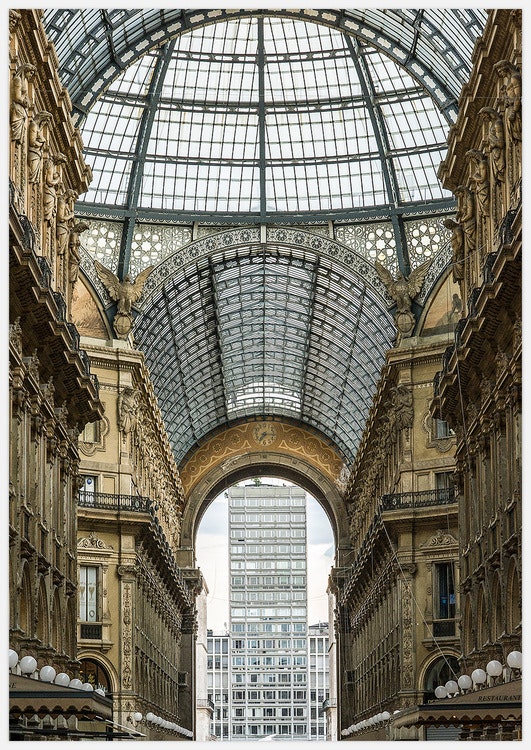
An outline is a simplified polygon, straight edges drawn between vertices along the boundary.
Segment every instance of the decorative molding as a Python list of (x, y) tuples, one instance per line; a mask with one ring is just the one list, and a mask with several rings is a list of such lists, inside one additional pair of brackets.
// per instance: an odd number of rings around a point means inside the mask
[[(258, 452), (263, 453), (264, 449), (255, 439), (262, 432), (255, 432), (257, 427), (273, 424), (269, 422), (259, 421), (236, 426), (210, 439), (192, 454), (180, 471), (180, 476), (185, 495), (189, 495), (194, 486), (209, 472), (218, 467), (227, 468), (236, 460), (245, 454)], [(275, 430), (274, 437), (267, 446), (269, 450), (307, 461), (328, 477), (335, 483), (343, 468), (343, 461), (335, 451), (321, 439), (303, 428), (274, 421)], [(268, 433), (270, 439), (273, 433)]]
[(421, 549), (431, 548), (435, 547), (446, 546), (458, 546), (458, 540), (450, 533), (446, 531), (439, 529), (434, 535), (420, 546)]
[(101, 550), (113, 550), (114, 548), (110, 545), (106, 544), (101, 538), (97, 537), (94, 531), (91, 531), (88, 537), (85, 537), (78, 539), (77, 546), (78, 549), (87, 549), (89, 548)]

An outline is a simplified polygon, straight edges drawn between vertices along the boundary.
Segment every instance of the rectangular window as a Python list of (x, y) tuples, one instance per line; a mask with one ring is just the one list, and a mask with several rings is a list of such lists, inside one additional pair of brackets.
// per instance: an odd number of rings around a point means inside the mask
[(453, 563), (449, 562), (435, 564), (434, 569), (434, 592), (435, 596), (434, 607), (434, 619), (451, 619), (455, 617), (456, 604)]
[(439, 439), (446, 438), (455, 434), (455, 432), (449, 427), (448, 423), (444, 420), (435, 418), (433, 421), (433, 426), (434, 438)]
[(441, 501), (449, 501), (451, 498), (453, 489), (452, 480), (452, 472), (437, 472), (435, 475), (436, 488), (437, 492), (437, 499)]
[(79, 597), (79, 619), (83, 622), (98, 622), (98, 587), (97, 583), (98, 573), (98, 568), (94, 566), (80, 566)]

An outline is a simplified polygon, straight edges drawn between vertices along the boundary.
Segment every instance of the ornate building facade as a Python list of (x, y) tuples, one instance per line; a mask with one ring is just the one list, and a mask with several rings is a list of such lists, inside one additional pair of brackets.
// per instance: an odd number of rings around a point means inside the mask
[[(520, 10), (452, 11), (426, 10), (325, 11), (46, 10), (9, 11), (9, 535), (10, 739), (187, 739), (207, 738), (212, 705), (196, 681), (196, 653), (204, 676), (205, 636), (197, 640), (198, 608), (203, 628), (206, 585), (195, 562), (195, 538), (204, 510), (219, 492), (253, 475), (281, 477), (302, 487), (323, 505), (335, 534), (335, 561), (330, 578), (330, 695), (324, 706), (330, 740), (521, 739), (522, 550), (521, 545), (521, 401), (522, 45)], [(226, 206), (213, 148), (204, 159), (209, 177), (194, 180), (191, 168), (179, 190), (160, 187), (183, 154), (167, 134), (165, 112), (182, 112), (172, 105), (150, 113), (181, 80), (163, 78), (179, 64), (188, 76), (247, 33), (257, 53), (223, 57), (229, 81), (256, 68), (257, 176), (261, 213), (255, 214), (244, 179), (231, 181), (239, 200)], [(276, 212), (269, 207), (266, 133), (290, 134), (304, 158), (304, 180), (291, 157), (276, 164)], [(312, 80), (299, 117), (318, 118), (307, 131), (290, 126), (290, 63)], [(215, 105), (230, 120), (236, 108), (247, 124), (248, 93), (237, 100), (229, 85)], [(204, 140), (219, 136), (210, 123), (211, 101), (206, 93), (188, 112), (201, 112)], [(87, 127), (88, 149), (77, 126), (112, 111), (111, 135)], [(371, 136), (356, 132), (364, 148), (348, 152), (351, 134), (337, 129), (362, 117)], [(319, 134), (333, 119), (337, 141), (331, 159)], [(153, 156), (153, 178), (146, 160), (154, 121), (153, 142), (169, 148)], [(131, 99), (145, 109), (145, 117), (118, 115)], [(275, 79), (283, 91), (265, 107), (265, 85)], [(101, 145), (116, 136), (112, 165)], [(178, 102), (204, 95), (193, 83)], [(358, 166), (365, 148), (379, 167)], [(199, 46), (189, 53), (186, 41), (197, 31)], [(268, 79), (266, 67), (273, 60), (281, 72)], [(304, 131), (320, 144), (309, 154)], [(338, 87), (317, 86), (328, 76)], [(347, 161), (355, 171), (343, 183)]]
[[(335, 571), (340, 616), (339, 625), (347, 677), (343, 691), (343, 710), (347, 704), (355, 719), (344, 735), (349, 739), (483, 739), (500, 740), (521, 739), (521, 699), (520, 662), (522, 609), (521, 590), (521, 178), (521, 14), (516, 10), (493, 11), (483, 37), (475, 49), (473, 75), (462, 93), (459, 117), (449, 136), (449, 153), (439, 172), (444, 185), (456, 194), (457, 213), (451, 221), (453, 257), (448, 283), (458, 284), (461, 313), (441, 360), (436, 338), (405, 339), (392, 351), (348, 486), (353, 506), (353, 547), (360, 549), (352, 569)], [(384, 396), (394, 384), (408, 383), (409, 391), (400, 402)], [(432, 495), (417, 491), (417, 482), (428, 470)], [(430, 365), (418, 368), (424, 345), (428, 347)], [(367, 722), (368, 714), (381, 717), (382, 710), (389, 710), (385, 720)], [(418, 399), (422, 382), (428, 396), (422, 407)], [(434, 701), (440, 690), (451, 697), (447, 702)], [(477, 700), (491, 702), (488, 711), (476, 707)], [(487, 692), (478, 698), (477, 689), (488, 685)], [(421, 434), (431, 424), (429, 441)], [(456, 680), (465, 674), (466, 690)]]

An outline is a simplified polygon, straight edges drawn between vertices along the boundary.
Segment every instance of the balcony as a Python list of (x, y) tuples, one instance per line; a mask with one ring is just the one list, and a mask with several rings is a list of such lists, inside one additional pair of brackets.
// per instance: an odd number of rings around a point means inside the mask
[(456, 502), (456, 494), (454, 488), (445, 488), (424, 491), (383, 495), (381, 499), (381, 510), (385, 511), (418, 508), (450, 504)]
[(208, 699), (197, 699), (196, 702), (196, 707), (199, 709), (204, 708), (208, 709), (211, 713), (213, 713), (215, 709), (214, 702), (210, 699), (206, 698)]
[(78, 506), (81, 507), (107, 510), (118, 511), (125, 511), (150, 513), (152, 509), (152, 503), (150, 498), (138, 496), (119, 495), (115, 494), (86, 492), (80, 491), (78, 497)]

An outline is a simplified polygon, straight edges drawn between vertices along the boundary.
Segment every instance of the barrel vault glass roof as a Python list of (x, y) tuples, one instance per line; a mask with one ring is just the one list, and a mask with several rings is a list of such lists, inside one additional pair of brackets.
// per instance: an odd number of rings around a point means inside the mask
[[(174, 269), (165, 286), (145, 299), (134, 331), (150, 366), (177, 459), (215, 428), (241, 417), (286, 415), (317, 428), (340, 448), (349, 462), (353, 457), (385, 352), (394, 338), (388, 299), (357, 269), (312, 250), (306, 232), (329, 237), (374, 261), (373, 247), (385, 247), (378, 256), (392, 272), (406, 272), (443, 249), (446, 241), (439, 217), (453, 209), (453, 197), (442, 190), (436, 172), (445, 155), (447, 131), (455, 119), (459, 94), (470, 73), (472, 52), (487, 17), (483, 9), (399, 9), (267, 11), (240, 10), (102, 9), (46, 9), (43, 20), (59, 57), (61, 79), (71, 95), (73, 118), (80, 129), (94, 180), (76, 208), (100, 225), (98, 241), (87, 249), (122, 277), (154, 262), (161, 263), (200, 237), (199, 226), (226, 237), (231, 228), (281, 225), (301, 228), (304, 250), (290, 242), (264, 243), (263, 235), (250, 241), (226, 239), (232, 249), (213, 251)], [(420, 217), (425, 237), (412, 244)]]

